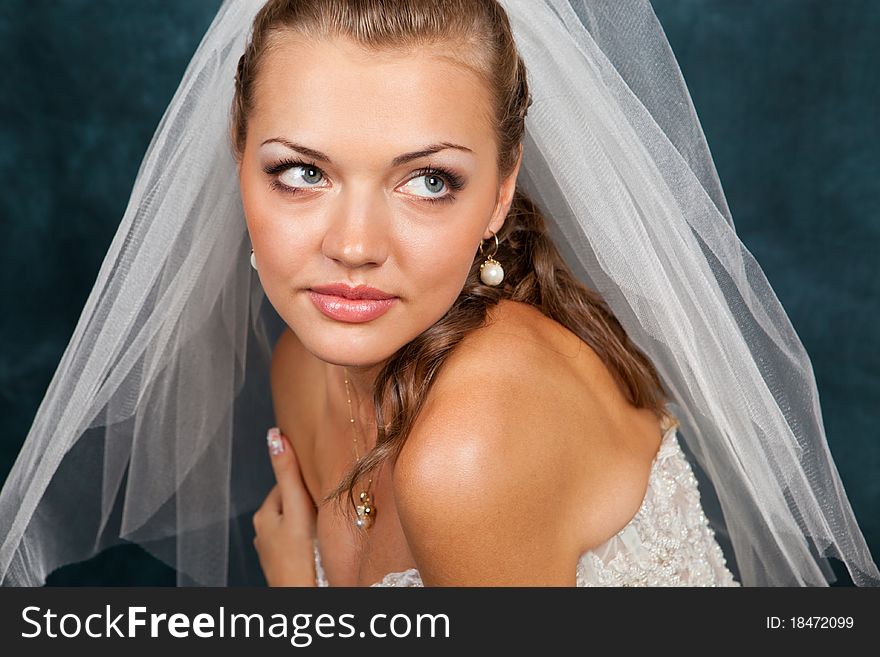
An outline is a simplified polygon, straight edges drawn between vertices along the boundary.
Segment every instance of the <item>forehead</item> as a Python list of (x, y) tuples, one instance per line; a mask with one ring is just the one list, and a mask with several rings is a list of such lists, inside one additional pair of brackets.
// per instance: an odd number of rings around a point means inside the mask
[(414, 52), (366, 52), (348, 39), (309, 39), (286, 33), (279, 37), (263, 59), (257, 83), (251, 125), (262, 132), (295, 134), (319, 143), (343, 144), (347, 147), (360, 143), (366, 146), (379, 141), (404, 145), (421, 144), (432, 138), (467, 143), (477, 149), (494, 143), (488, 120), (489, 100), (485, 86), (474, 72), (444, 56), (448, 49), (425, 49)]

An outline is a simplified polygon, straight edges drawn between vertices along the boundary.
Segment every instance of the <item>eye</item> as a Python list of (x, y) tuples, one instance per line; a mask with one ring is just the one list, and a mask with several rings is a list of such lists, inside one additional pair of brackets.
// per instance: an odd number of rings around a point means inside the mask
[(404, 186), (412, 189), (414, 183), (418, 182), (419, 184), (414, 186), (417, 191), (421, 188), (427, 191), (430, 195), (441, 194), (446, 184), (445, 179), (441, 176), (434, 174), (422, 174), (410, 179), (411, 180)]
[(291, 193), (309, 189), (321, 182), (324, 177), (323, 171), (313, 163), (296, 160), (286, 159), (264, 169), (265, 173), (275, 177), (271, 183), (272, 188)]
[[(444, 187), (457, 192), (463, 187), (464, 182), (461, 176), (440, 168), (426, 167), (416, 171), (410, 179), (404, 186), (416, 190), (416, 195), (427, 202), (452, 202), (456, 196), (451, 191), (441, 195)], [(421, 189), (427, 192), (426, 196), (417, 192)]]
[(299, 181), (305, 182), (307, 187), (319, 184), (323, 178), (323, 174), (320, 169), (314, 165), (306, 163), (296, 163), (287, 169), (279, 176), (279, 180), (289, 187), (300, 188)]

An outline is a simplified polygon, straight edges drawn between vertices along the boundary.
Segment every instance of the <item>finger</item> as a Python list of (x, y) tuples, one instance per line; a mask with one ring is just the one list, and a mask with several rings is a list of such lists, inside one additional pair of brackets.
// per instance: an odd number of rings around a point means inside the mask
[(289, 441), (281, 433), (279, 427), (271, 427), (267, 433), (267, 443), (269, 448), (271, 461), (276, 480), (279, 487), (282, 507), (289, 504), (294, 508), (299, 508), (306, 502), (311, 503), (311, 498), (302, 479), (298, 462), (294, 451)]

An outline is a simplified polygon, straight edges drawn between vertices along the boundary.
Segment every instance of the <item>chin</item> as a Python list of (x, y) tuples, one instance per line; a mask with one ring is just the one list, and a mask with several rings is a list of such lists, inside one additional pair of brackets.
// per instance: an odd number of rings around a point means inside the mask
[(406, 342), (403, 337), (390, 333), (387, 329), (376, 329), (362, 324), (340, 325), (330, 328), (317, 324), (311, 324), (303, 330), (295, 329), (303, 346), (317, 358), (332, 365), (351, 367), (366, 367), (381, 364), (395, 354)]

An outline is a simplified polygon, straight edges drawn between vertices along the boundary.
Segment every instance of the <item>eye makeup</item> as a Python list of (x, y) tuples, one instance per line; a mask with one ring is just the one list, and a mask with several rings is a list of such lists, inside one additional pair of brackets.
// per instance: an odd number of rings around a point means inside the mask
[[(263, 168), (264, 173), (272, 177), (270, 188), (276, 191), (292, 196), (308, 190), (308, 187), (300, 188), (289, 186), (279, 181), (278, 177), (288, 169), (299, 167), (320, 172), (323, 178), (325, 176), (324, 171), (313, 162), (292, 158), (284, 158)], [(425, 201), (429, 203), (452, 202), (456, 197), (454, 193), (461, 190), (465, 185), (464, 177), (443, 167), (429, 165), (413, 172), (406, 182), (425, 176), (437, 176), (445, 182), (451, 192), (441, 197), (430, 197), (416, 196), (421, 201)]]

